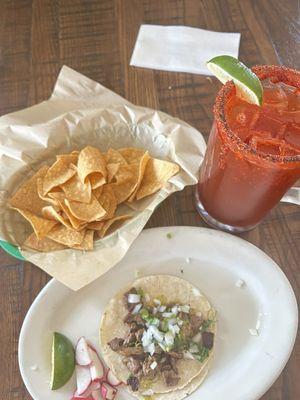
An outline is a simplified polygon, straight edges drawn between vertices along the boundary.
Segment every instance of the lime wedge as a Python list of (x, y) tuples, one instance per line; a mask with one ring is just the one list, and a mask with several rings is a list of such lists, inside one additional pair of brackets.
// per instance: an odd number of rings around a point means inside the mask
[(249, 103), (250, 103), (262, 106), (262, 99), (263, 89), (261, 83), (259, 79), (250, 69), (237, 59), (231, 56), (226, 55), (222, 55), (213, 58), (207, 62), (207, 66), (210, 71), (223, 83), (232, 80), (236, 87), (237, 91), (237, 95), (242, 98)]
[(51, 381), (50, 386), (52, 390), (58, 389), (67, 383), (74, 371), (75, 367), (75, 355), (73, 346), (69, 339), (60, 333), (54, 332), (53, 336), (52, 349), (52, 357), (51, 361), (52, 365), (51, 376)]

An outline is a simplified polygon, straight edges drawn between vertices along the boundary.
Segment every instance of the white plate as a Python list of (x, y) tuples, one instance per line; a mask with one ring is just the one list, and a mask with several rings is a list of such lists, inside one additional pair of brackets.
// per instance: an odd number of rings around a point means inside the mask
[[(62, 389), (54, 392), (49, 389), (51, 339), (53, 330), (66, 334), (74, 342), (84, 334), (99, 350), (98, 339), (98, 328), (100, 317), (107, 302), (117, 291), (134, 278), (137, 268), (143, 275), (156, 274), (171, 274), (183, 277), (198, 286), (207, 296), (218, 312), (218, 332), (215, 358), (208, 377), (203, 384), (189, 399), (218, 400), (222, 399), (241, 400), (258, 400), (277, 378), (288, 360), (295, 340), (297, 325), (297, 305), (291, 286), (283, 273), (276, 263), (260, 250), (242, 239), (215, 230), (185, 227), (147, 229), (140, 235), (122, 261), (102, 277), (78, 292), (74, 292), (53, 279), (42, 290), (33, 303), (24, 321), (19, 340), (19, 363), (22, 376), (28, 391), (35, 400), (69, 400), (75, 386), (74, 378)], [(260, 319), (259, 336), (251, 336), (248, 329), (254, 329)], [(131, 399), (130, 395), (121, 390), (117, 399)], [(239, 289), (235, 283), (240, 279), (245, 280), (245, 285)], [(174, 235), (170, 240), (166, 235), (169, 231)]]

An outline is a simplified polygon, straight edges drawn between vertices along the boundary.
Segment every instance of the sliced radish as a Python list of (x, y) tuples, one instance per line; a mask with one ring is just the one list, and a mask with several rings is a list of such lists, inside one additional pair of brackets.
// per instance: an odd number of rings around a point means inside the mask
[(77, 396), (81, 396), (88, 388), (92, 381), (91, 372), (90, 373), (90, 368), (86, 366), (76, 365), (76, 373), (77, 389), (76, 394)]
[(86, 391), (79, 395), (77, 389), (76, 392), (74, 394), (75, 397), (79, 399), (84, 398), (90, 398), (90, 395), (91, 397), (93, 391), (96, 391), (101, 389), (101, 384), (98, 382), (91, 382)]
[(117, 393), (117, 389), (115, 388), (114, 388), (107, 383), (105, 382), (103, 382), (101, 386), (101, 393), (104, 400), (114, 400)]
[(79, 396), (74, 396), (70, 399), (73, 400), (83, 400), (81, 399), (90, 400), (94, 400), (94, 396), (93, 398), (92, 395), (87, 397)]
[(92, 361), (90, 354), (89, 347), (85, 337), (81, 337), (78, 341), (75, 350), (75, 354), (76, 362), (78, 365), (85, 366), (90, 365)]
[(122, 384), (122, 381), (119, 380), (110, 369), (109, 369), (107, 373), (106, 379), (109, 384), (113, 386), (118, 386)]
[(98, 381), (98, 382), (104, 379), (105, 372), (104, 367), (96, 351), (91, 347), (90, 348), (90, 353), (92, 361), (92, 362), (89, 368), (90, 368), (90, 372), (92, 381)]
[(102, 396), (100, 391), (94, 391), (93, 390), (92, 395), (93, 400), (102, 400)]

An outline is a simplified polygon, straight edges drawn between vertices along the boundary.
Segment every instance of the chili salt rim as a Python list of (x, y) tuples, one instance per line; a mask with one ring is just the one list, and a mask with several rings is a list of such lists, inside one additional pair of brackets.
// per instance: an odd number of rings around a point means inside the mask
[[(267, 154), (258, 151), (242, 141), (234, 132), (234, 131), (230, 129), (226, 119), (225, 110), (225, 105), (229, 97), (235, 89), (234, 81), (229, 81), (221, 88), (217, 95), (214, 107), (214, 114), (217, 125), (223, 135), (231, 139), (228, 142), (230, 148), (234, 151), (242, 151), (268, 161), (283, 163), (300, 162), (300, 155), (286, 156)], [(252, 68), (252, 71), (262, 80), (271, 77), (276, 77), (281, 81), (296, 87), (296, 88), (300, 89), (300, 72), (294, 69), (282, 66), (269, 65), (257, 65)]]

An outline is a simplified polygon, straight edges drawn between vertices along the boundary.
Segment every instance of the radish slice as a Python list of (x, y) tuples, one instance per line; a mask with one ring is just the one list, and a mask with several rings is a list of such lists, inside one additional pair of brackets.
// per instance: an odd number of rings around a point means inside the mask
[(121, 382), (113, 373), (110, 369), (109, 369), (107, 373), (106, 379), (109, 384), (113, 386), (118, 386), (122, 384), (122, 380)]
[(117, 389), (115, 388), (114, 388), (107, 383), (105, 382), (103, 382), (101, 386), (101, 393), (104, 400), (114, 400), (117, 393)]
[(93, 400), (102, 400), (101, 392), (99, 391), (94, 391), (93, 390), (92, 395)]
[(76, 394), (77, 396), (81, 396), (88, 388), (91, 383), (92, 379), (90, 369), (89, 367), (78, 365), (76, 365), (76, 373), (77, 389)]
[(104, 368), (96, 351), (91, 347), (90, 348), (90, 353), (92, 361), (92, 362), (89, 368), (90, 368), (90, 372), (92, 381), (98, 381), (98, 382), (104, 379), (104, 377), (105, 373)]
[(101, 389), (101, 384), (98, 382), (91, 382), (86, 391), (79, 395), (77, 389), (76, 392), (74, 394), (75, 397), (79, 399), (84, 398), (90, 398), (92, 394), (93, 391), (96, 391)]
[(92, 361), (90, 354), (89, 347), (85, 337), (81, 337), (78, 341), (75, 350), (75, 354), (76, 362), (78, 365), (85, 366), (90, 365)]

